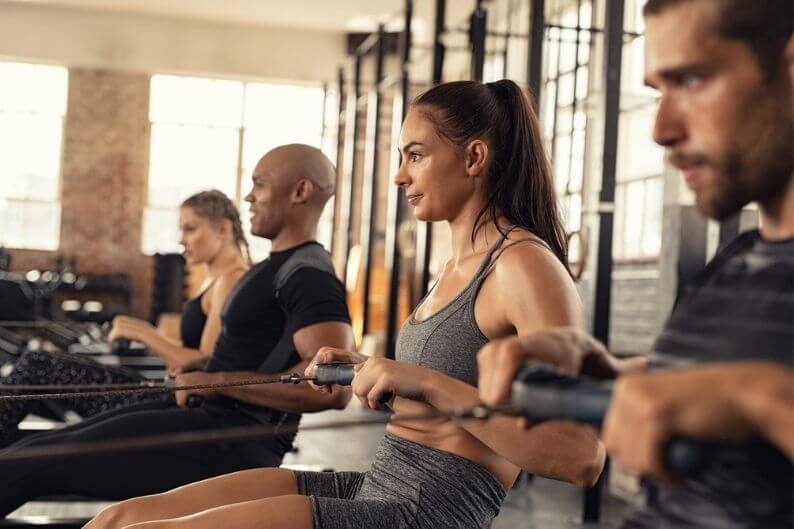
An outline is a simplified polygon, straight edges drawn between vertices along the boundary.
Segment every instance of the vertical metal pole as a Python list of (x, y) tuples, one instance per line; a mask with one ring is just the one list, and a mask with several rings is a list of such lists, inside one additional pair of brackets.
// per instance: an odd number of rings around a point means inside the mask
[[(432, 251), (432, 224), (428, 222), (417, 221), (415, 271), (419, 281), (418, 287), (414, 290), (417, 294), (417, 299), (412, 299), (412, 306), (416, 306), (421, 299), (427, 294), (430, 277), (430, 259)], [(432, 66), (432, 81), (434, 85), (441, 83), (443, 76), (443, 69), (445, 54), (445, 47), (442, 41), (442, 36), (445, 31), (446, 7), (446, 0), (436, 0), (434, 39), (434, 52)]]
[(470, 18), (470, 29), (469, 33), (471, 53), (471, 71), (470, 75), (472, 80), (481, 82), (483, 79), (483, 73), (485, 58), (486, 35), (487, 23), (487, 13), (480, 0), (478, 0), (477, 6)]
[(442, 40), (442, 36), (445, 31), (446, 9), (446, 0), (436, 0), (435, 9), (434, 37), (433, 50), (432, 75), (433, 84), (439, 84), (443, 76), (443, 68), (446, 48)]
[[(341, 168), (344, 158), (344, 142), (345, 112), (345, 85), (344, 68), (339, 66), (338, 71), (337, 85), (338, 101), (337, 115), (336, 158), (336, 179), (335, 188), (336, 194), (334, 208), (332, 225), (331, 252), (335, 252), (336, 245), (338, 236), (337, 232), (339, 228), (340, 214), (344, 205), (339, 199), (339, 191), (343, 184), (343, 176)], [(347, 256), (343, 256), (343, 262), (347, 260)]]
[(362, 195), (361, 230), (360, 242), (363, 252), (362, 262), (364, 269), (363, 304), (363, 335), (369, 332), (371, 320), (369, 299), (371, 290), (372, 274), (372, 258), (374, 252), (378, 205), (378, 185), (379, 141), (381, 90), (380, 84), (383, 79), (383, 68), (385, 49), (385, 27), (381, 24), (378, 29), (378, 40), (376, 45), (375, 68), (373, 83), (368, 95), (367, 112), (365, 159), (365, 166), (370, 172), (364, 175)]
[[(611, 301), (612, 249), (616, 163), (618, 144), (618, 131), (620, 108), (621, 65), (622, 59), (624, 16), (624, 0), (606, 0), (605, 32), (605, 65), (604, 69), (605, 101), (604, 140), (602, 177), (598, 211), (599, 215), (598, 255), (595, 288), (593, 335), (607, 345), (609, 344), (610, 310)], [(604, 480), (603, 474), (597, 485), (586, 493), (583, 517), (585, 522), (596, 522), (600, 516), (601, 496)]]
[[(390, 191), (389, 196), (390, 209), (386, 229), (386, 266), (389, 273), (389, 283), (388, 304), (386, 328), (386, 358), (395, 358), (395, 348), (398, 325), (401, 263), (401, 258), (398, 237), (399, 229), (403, 220), (405, 205), (404, 193), (396, 186), (388, 182)], [(412, 30), (413, 0), (405, 0), (404, 27), (401, 45), (401, 79), (400, 92), (392, 114), (392, 130), (399, 134), (400, 126), (407, 112), (409, 99), (410, 81), (409, 73), (410, 65), (410, 56), (412, 43), (411, 34)], [(398, 155), (396, 164), (400, 164)], [(399, 103), (399, 115), (397, 112)]]
[[(578, 106), (577, 88), (578, 84), (580, 64), (579, 59), (581, 32), (581, 8), (582, 0), (576, 0), (577, 11), (576, 20), (576, 38), (574, 54), (575, 59), (574, 63), (573, 80), (573, 97), (570, 121), (571, 138), (568, 156), (568, 173), (566, 176), (566, 182), (565, 191), (566, 197), (571, 194), (570, 183), (573, 164), (574, 144), (574, 139), (576, 135), (576, 114)], [(558, 80), (557, 91), (559, 93), (559, 82)]]
[(509, 51), (512, 35), (512, 21), (515, 8), (514, 4), (514, 0), (508, 0), (506, 20), (505, 25), (506, 30), (505, 35), (503, 55), (503, 61), (502, 78), (508, 78), (508, 65)]
[(545, 0), (531, 0), (530, 17), (530, 32), (528, 42), (527, 86), (537, 105), (536, 111), (539, 112), (540, 106), (541, 85), (542, 73), (542, 56), (545, 27)]
[[(343, 262), (347, 263), (349, 256), (353, 234), (352, 215), (354, 207), (354, 194), (353, 190), (354, 174), (357, 161), (357, 150), (356, 145), (359, 131), (358, 118), (358, 102), (361, 91), (361, 69), (362, 57), (358, 54), (355, 59), (353, 89), (346, 101), (344, 171), (343, 194), (341, 208), (347, 207), (347, 214), (343, 214), (345, 230), (344, 228)], [(343, 281), (346, 285), (347, 275), (346, 272), (343, 276)]]

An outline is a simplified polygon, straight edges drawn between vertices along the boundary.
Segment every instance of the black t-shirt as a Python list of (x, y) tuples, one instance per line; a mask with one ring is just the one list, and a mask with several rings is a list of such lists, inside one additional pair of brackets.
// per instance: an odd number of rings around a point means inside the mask
[[(742, 234), (720, 251), (682, 296), (655, 345), (650, 364), (651, 368), (672, 368), (698, 364), (747, 360), (766, 360), (794, 368), (794, 239), (772, 242), (763, 240), (757, 230)], [(791, 529), (794, 518), (794, 477), (792, 465), (783, 454), (769, 443), (759, 440), (744, 446), (715, 448), (711, 454), (711, 463), (707, 471), (676, 486), (659, 486), (644, 484), (644, 503), (628, 516), (624, 527), (633, 529), (704, 528), (737, 529)]]
[(240, 280), (228, 297), (221, 313), (222, 328), (213, 353), (206, 367), (208, 372), (227, 371), (251, 371), (274, 372), (285, 370), (299, 361), (292, 338), (293, 334), (300, 329), (319, 322), (350, 322), (346, 303), (344, 287), (334, 274), (330, 256), (317, 242), (308, 242), (284, 251), (274, 252), (264, 261), (252, 267)]

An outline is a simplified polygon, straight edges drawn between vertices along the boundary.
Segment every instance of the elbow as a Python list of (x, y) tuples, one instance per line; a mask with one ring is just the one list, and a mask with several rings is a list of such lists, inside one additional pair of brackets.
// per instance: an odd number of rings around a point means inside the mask
[(589, 457), (582, 458), (581, 463), (571, 477), (571, 483), (578, 486), (588, 488), (595, 485), (604, 469), (606, 462), (606, 452), (604, 444), (597, 440), (595, 446)]

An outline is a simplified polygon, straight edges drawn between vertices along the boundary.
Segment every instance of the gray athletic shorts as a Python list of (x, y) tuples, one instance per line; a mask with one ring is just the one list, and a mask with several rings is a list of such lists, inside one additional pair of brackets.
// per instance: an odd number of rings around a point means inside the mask
[(364, 473), (354, 472), (295, 472), (299, 494), (310, 496), (315, 529), (486, 529), (498, 513), (506, 493), (494, 476), (482, 467), (462, 457), (414, 443), (387, 433), (379, 446), (370, 471)]

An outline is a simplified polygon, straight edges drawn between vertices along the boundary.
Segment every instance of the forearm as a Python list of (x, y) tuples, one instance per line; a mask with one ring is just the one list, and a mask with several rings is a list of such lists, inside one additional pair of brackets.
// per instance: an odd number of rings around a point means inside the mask
[(175, 367), (210, 356), (197, 349), (188, 348), (172, 341), (155, 330), (140, 332), (134, 339), (143, 343), (147, 346), (148, 350), (161, 359), (170, 367)]
[[(284, 384), (278, 383), (224, 388), (219, 391), (221, 395), (258, 406), (262, 406), (293, 413), (308, 412), (344, 408), (350, 399), (350, 389), (337, 386), (332, 386), (330, 394), (312, 389), (306, 381), (298, 384)], [(294, 366), (290, 370), (279, 373), (266, 374), (259, 372), (226, 372), (218, 374), (221, 382), (234, 382), (266, 377), (276, 377), (293, 373), (302, 373), (309, 361), (304, 361)]]
[[(521, 428), (516, 418), (496, 416), (487, 421), (475, 420), (460, 420), (459, 425), (481, 442), (516, 465), (532, 473), (585, 486), (593, 484), (602, 471), (605, 460), (605, 450), (593, 428), (562, 421), (550, 421), (534, 425), (528, 429)], [(425, 397), (428, 403), (439, 410), (450, 410), (457, 407), (467, 407), (481, 404), (475, 387), (438, 373), (430, 378)]]
[(648, 357), (644, 355), (635, 355), (637, 356), (613, 357), (615, 369), (618, 374), (618, 376), (627, 373), (641, 371), (647, 368), (648, 362)]
[(737, 405), (743, 412), (747, 420), (752, 423), (760, 435), (779, 448), (789, 459), (794, 460), (794, 392), (794, 373), (791, 369), (768, 365), (764, 365), (753, 369), (752, 374), (748, 373), (746, 383), (734, 388), (732, 393), (737, 400)]

